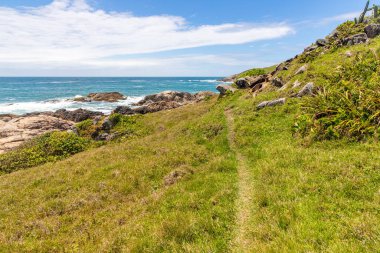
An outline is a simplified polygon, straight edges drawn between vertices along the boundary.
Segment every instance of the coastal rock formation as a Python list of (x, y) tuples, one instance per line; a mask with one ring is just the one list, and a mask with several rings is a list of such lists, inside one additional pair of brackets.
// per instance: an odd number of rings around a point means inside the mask
[(29, 139), (47, 132), (57, 130), (61, 131), (66, 130), (70, 130), (74, 126), (74, 122), (69, 121), (46, 115), (26, 116), (20, 116), (20, 117), (8, 115), (0, 116), (0, 153), (3, 153), (19, 146)]
[(117, 102), (117, 101), (125, 99), (126, 97), (122, 94), (118, 92), (105, 92), (103, 93), (91, 93), (89, 94), (85, 97), (80, 97), (74, 98), (74, 101), (81, 102), (91, 102), (95, 101), (100, 102)]
[(101, 116), (104, 114), (100, 112), (95, 112), (83, 109), (78, 109), (73, 111), (69, 111), (65, 109), (60, 109), (55, 112), (51, 113), (44, 113), (44, 114), (70, 121), (76, 122), (80, 122), (89, 119), (93, 119), (97, 117), (97, 116)]
[(147, 105), (151, 103), (160, 102), (172, 102), (172, 101), (180, 103), (186, 103), (195, 100), (195, 96), (193, 94), (186, 92), (169, 91), (165, 91), (160, 93), (146, 96), (145, 98), (136, 104), (136, 105), (140, 106)]
[(218, 85), (216, 89), (221, 93), (219, 94), (223, 96), (224, 95), (225, 95), (230, 92), (233, 93), (237, 90), (236, 89), (229, 85)]

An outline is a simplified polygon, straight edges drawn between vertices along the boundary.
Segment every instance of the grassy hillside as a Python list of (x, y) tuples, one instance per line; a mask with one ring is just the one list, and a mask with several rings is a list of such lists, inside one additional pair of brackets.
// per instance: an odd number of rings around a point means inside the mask
[[(139, 252), (239, 252), (245, 248), (252, 252), (263, 251), (286, 252), (319, 251), (342, 252), (373, 252), (379, 248), (380, 168), (380, 149), (377, 143), (350, 143), (343, 141), (324, 141), (306, 147), (302, 139), (293, 139), (291, 127), (299, 109), (298, 100), (291, 101), (284, 107), (271, 108), (256, 112), (254, 108), (258, 101), (277, 96), (277, 93), (269, 93), (254, 99), (243, 93), (218, 101), (214, 100), (174, 110), (144, 116), (141, 123), (152, 132), (148, 136), (106, 146), (76, 155), (66, 160), (2, 176), (0, 182), (1, 205), (0, 216), (0, 251), (22, 252), (27, 251), (43, 252), (62, 251), (85, 252), (118, 252), (122, 251)], [(239, 174), (241, 160), (236, 159), (236, 152), (247, 163), (246, 174), (251, 180), (245, 180), (247, 192), (243, 195), (238, 193), (242, 178)], [(239, 204), (244, 202), (245, 224), (238, 222), (236, 214), (242, 211)], [(226, 109), (231, 113), (234, 126), (227, 126)], [(233, 150), (228, 140), (228, 130), (233, 132)], [(241, 234), (245, 237), (240, 240), (234, 239)], [(179, 177), (173, 176), (174, 170)]]
[[(380, 150), (375, 120), (378, 114), (379, 66), (380, 39), (374, 39), (370, 44), (330, 49), (326, 51), (299, 57), (277, 76), (287, 83), (287, 88), (280, 90), (270, 87), (255, 96), (245, 89), (231, 95), (172, 110), (136, 117), (133, 126), (127, 123), (120, 130), (143, 133), (100, 147), (90, 149), (66, 159), (0, 176), (0, 252), (378, 252), (380, 245)], [(291, 88), (296, 79), (302, 83), (315, 82), (317, 92), (315, 96), (306, 98), (289, 98), (284, 106), (256, 110), (258, 102), (292, 95), (301, 88)], [(306, 63), (307, 71), (295, 77), (294, 72)], [(352, 57), (344, 56), (349, 49)], [(334, 113), (315, 116), (327, 111)]]

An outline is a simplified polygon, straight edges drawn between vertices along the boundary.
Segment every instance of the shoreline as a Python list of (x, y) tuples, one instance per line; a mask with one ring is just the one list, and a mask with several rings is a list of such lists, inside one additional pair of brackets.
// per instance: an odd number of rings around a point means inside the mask
[[(33, 112), (20, 115), (10, 114), (0, 114), (0, 154), (8, 152), (17, 148), (27, 141), (44, 134), (48, 132), (57, 131), (69, 131), (74, 133), (78, 133), (76, 126), (77, 123), (89, 120), (96, 122), (102, 121), (106, 122), (109, 115), (116, 113), (123, 115), (140, 115), (178, 108), (190, 104), (196, 103), (218, 94), (210, 91), (199, 92), (194, 94), (188, 92), (170, 91), (165, 91), (159, 93), (146, 96), (138, 102), (131, 105), (124, 105), (115, 106), (109, 114), (80, 108), (72, 110), (64, 109), (53, 111)], [(99, 102), (112, 103), (119, 101), (118, 99), (128, 99), (123, 94), (116, 92), (108, 93), (92, 93), (80, 100), (88, 100), (85, 103)], [(92, 99), (91, 101), (86, 99)]]

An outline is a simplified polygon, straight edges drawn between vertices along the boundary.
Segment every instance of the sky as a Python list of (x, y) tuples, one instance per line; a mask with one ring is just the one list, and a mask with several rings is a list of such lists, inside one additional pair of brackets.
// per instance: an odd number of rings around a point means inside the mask
[(365, 0), (322, 0), (316, 1), (294, 0), (290, 1), (270, 0), (263, 1), (251, 0), (31, 0), (0, 0), (0, 76), (213, 76), (217, 77), (226, 76), (251, 68), (271, 66), (294, 56), (316, 40), (325, 37), (338, 25), (359, 15), (365, 4)]

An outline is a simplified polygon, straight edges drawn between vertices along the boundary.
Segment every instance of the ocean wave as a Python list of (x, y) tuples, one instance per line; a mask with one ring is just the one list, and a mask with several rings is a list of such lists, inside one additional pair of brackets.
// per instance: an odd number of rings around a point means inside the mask
[(210, 79), (201, 79), (203, 80), (195, 79), (194, 80), (190, 79), (192, 80), (187, 80), (187, 82), (198, 82), (211, 83), (215, 83), (219, 82), (218, 80)]
[(40, 82), (36, 82), (36, 84), (68, 84), (77, 83), (80, 81), (44, 81)]
[(107, 114), (111, 113), (117, 106), (129, 106), (142, 100), (145, 97), (139, 96), (135, 96), (133, 97), (128, 97), (127, 99), (112, 103), (104, 102), (77, 102), (67, 98), (63, 99), (54, 99), (46, 101), (25, 102), (9, 103), (0, 103), (0, 114), (10, 114), (21, 115), (27, 113), (35, 112), (54, 111), (61, 109), (74, 110), (81, 108), (93, 111), (98, 111)]

